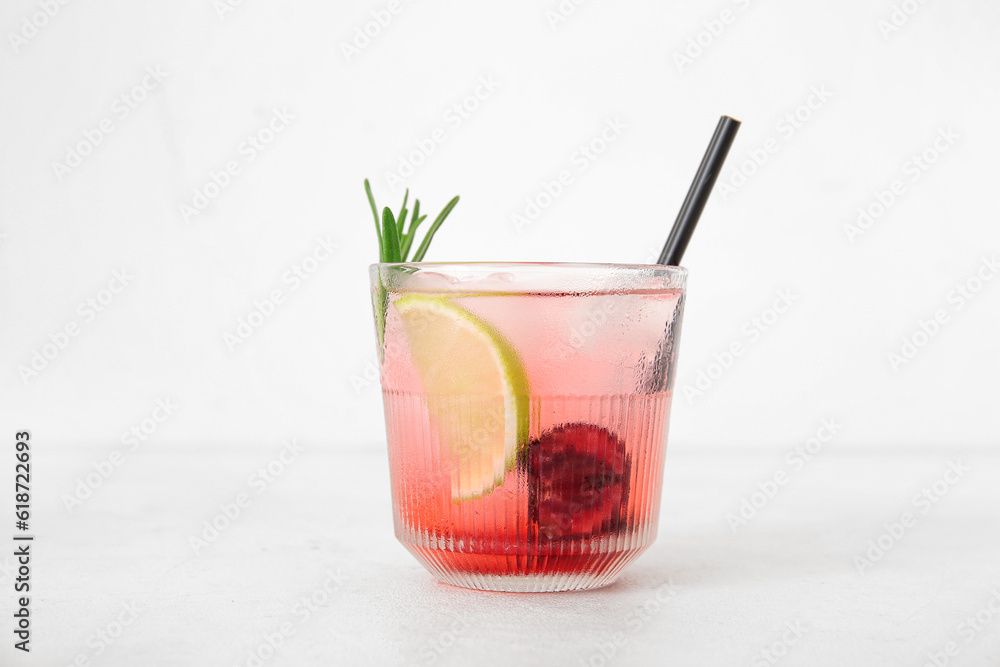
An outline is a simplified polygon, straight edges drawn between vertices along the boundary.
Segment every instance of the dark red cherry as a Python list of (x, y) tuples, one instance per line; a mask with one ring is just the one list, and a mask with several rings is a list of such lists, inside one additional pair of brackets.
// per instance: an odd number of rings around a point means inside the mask
[(526, 459), (530, 492), (530, 509), (532, 522), (537, 524), (539, 542), (575, 538), (586, 538), (602, 532), (617, 530), (627, 502), (631, 461), (622, 440), (605, 428), (583, 423), (571, 423), (554, 427), (529, 444)]

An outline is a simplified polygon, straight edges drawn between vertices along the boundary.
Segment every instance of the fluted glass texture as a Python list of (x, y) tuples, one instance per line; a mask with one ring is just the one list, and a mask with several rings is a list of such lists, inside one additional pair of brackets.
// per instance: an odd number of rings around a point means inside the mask
[[(551, 591), (593, 588), (608, 584), (656, 538), (676, 352), (684, 302), (685, 272), (677, 267), (500, 263), (373, 265), (371, 273), (381, 371), (396, 537), (440, 581), (471, 588), (507, 591)], [(477, 381), (496, 367), (505, 379), (498, 384)], [(457, 334), (472, 341), (463, 348), (452, 340)]]

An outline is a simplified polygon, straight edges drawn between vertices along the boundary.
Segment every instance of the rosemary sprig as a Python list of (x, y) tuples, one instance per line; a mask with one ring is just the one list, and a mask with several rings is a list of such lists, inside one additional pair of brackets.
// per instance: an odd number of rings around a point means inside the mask
[(423, 240), (420, 246), (414, 255), (413, 261), (418, 262), (422, 261), (433, 238), (437, 231), (441, 226), (451, 211), (457, 204), (459, 200), (458, 195), (449, 202), (435, 220)]
[(401, 251), (403, 256), (408, 256), (415, 235), (415, 231), (426, 217), (426, 213), (423, 217), (419, 215), (420, 209), (420, 203), (418, 199), (415, 202), (409, 233), (404, 234)]
[[(427, 215), (420, 215), (420, 200), (415, 198), (412, 214), (407, 209), (409, 193), (407, 188), (399, 214), (395, 216), (389, 208), (385, 206), (380, 219), (368, 178), (364, 182), (367, 196), (373, 215), (379, 246), (379, 262), (384, 263), (397, 263), (406, 262), (415, 240), (416, 231)], [(384, 353), (384, 333), (388, 304), (388, 293), (380, 280), (372, 299), (376, 314), (376, 328), (380, 360)], [(412, 262), (422, 261), (435, 234), (460, 200), (456, 195), (444, 208), (431, 225), (413, 256)], [(410, 218), (408, 230), (406, 226), (408, 214)]]
[(376, 231), (378, 238), (380, 253), (380, 262), (386, 261), (382, 255), (382, 248), (383, 244), (379, 218), (369, 182), (366, 178), (365, 180), (365, 187), (368, 199), (374, 218)]
[[(417, 198), (411, 215), (407, 207), (409, 191), (405, 192), (403, 203), (398, 214), (393, 216), (391, 209), (385, 208), (380, 218), (368, 179), (365, 179), (365, 189), (374, 218), (379, 247), (380, 263), (396, 263), (408, 261), (410, 251), (414, 245), (416, 230), (428, 215), (420, 215), (420, 202)], [(444, 208), (434, 221), (413, 256), (412, 261), (419, 262), (423, 260), (434, 236), (458, 202), (460, 197), (455, 196)], [(386, 215), (391, 223), (386, 225)], [(407, 219), (409, 215), (409, 226), (407, 229)]]

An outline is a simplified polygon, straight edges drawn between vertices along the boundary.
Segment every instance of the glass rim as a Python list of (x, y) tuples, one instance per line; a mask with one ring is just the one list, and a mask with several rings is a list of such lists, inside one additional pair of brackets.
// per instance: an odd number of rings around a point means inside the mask
[[(676, 266), (636, 264), (550, 262), (411, 262), (407, 263), (377, 263), (370, 266), (369, 273), (373, 284), (383, 289), (439, 294), (464, 293), (469, 290), (478, 294), (535, 294), (548, 293), (621, 295), (626, 294), (653, 294), (686, 289), (687, 269)], [(446, 281), (420, 285), (418, 276), (441, 276)]]
[(451, 266), (463, 270), (485, 269), (495, 267), (506, 270), (527, 269), (560, 269), (572, 272), (603, 271), (610, 270), (617, 271), (662, 272), (674, 275), (678, 277), (686, 277), (689, 271), (683, 266), (653, 264), (623, 263), (554, 262), (479, 261), (456, 261), (454, 262), (424, 262), (374, 263), (369, 266), (371, 270), (378, 268), (446, 269)]

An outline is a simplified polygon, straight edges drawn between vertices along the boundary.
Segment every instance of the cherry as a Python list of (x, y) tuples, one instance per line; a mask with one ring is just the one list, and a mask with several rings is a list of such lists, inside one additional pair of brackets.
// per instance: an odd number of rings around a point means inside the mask
[(627, 502), (631, 462), (623, 441), (607, 429), (584, 423), (569, 423), (552, 428), (530, 443), (525, 457), (530, 491), (530, 515), (540, 542), (589, 537), (601, 532), (616, 530)]

